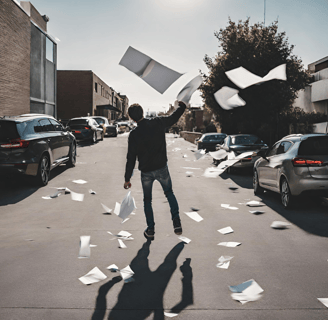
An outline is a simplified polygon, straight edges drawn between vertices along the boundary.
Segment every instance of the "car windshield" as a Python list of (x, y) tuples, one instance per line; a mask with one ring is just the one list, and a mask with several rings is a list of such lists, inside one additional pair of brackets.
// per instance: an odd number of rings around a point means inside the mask
[(231, 142), (232, 140), (232, 145), (250, 145), (258, 143), (261, 143), (261, 141), (258, 137), (254, 136), (248, 136), (244, 135), (246, 136), (236, 136), (232, 137)]
[(321, 137), (310, 137), (307, 139), (301, 142), (298, 153), (300, 155), (311, 155), (309, 156), (316, 155), (328, 155), (328, 137), (324, 136), (319, 136)]
[(220, 142), (224, 140), (224, 136), (220, 135), (207, 135), (209, 136), (205, 136), (203, 139), (204, 142)]
[(16, 127), (16, 123), (13, 121), (0, 121), (0, 140), (4, 141), (12, 139), (16, 139), (19, 138), (19, 135)]

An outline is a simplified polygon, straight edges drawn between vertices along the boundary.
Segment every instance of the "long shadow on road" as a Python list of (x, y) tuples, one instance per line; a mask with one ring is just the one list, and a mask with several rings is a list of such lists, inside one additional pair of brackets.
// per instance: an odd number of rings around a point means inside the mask
[[(146, 241), (136, 256), (132, 261), (130, 265), (131, 269), (135, 272), (134, 278), (134, 282), (122, 285), (124, 286), (118, 296), (118, 300), (116, 304), (110, 312), (108, 319), (113, 320), (129, 319), (130, 320), (141, 320), (145, 319), (154, 313), (154, 320), (163, 320), (164, 316), (163, 297), (169, 281), (177, 267), (177, 259), (184, 247), (184, 243), (179, 243), (169, 252), (164, 261), (155, 271), (150, 271), (148, 259), (150, 248), (150, 241)], [(182, 281), (182, 296), (181, 301), (172, 308), (170, 312), (178, 313), (193, 303), (192, 270), (190, 266), (191, 259), (187, 259), (180, 268), (183, 276)], [(92, 320), (104, 320), (107, 305), (106, 296), (108, 292), (120, 279), (120, 277), (115, 277), (107, 283), (100, 287)]]
[[(291, 209), (287, 210), (282, 206), (279, 193), (267, 191), (260, 197), (262, 202), (287, 220), (307, 232), (316, 235), (324, 237), (328, 237), (328, 207), (322, 206), (322, 199), (318, 197), (303, 196), (297, 197), (295, 206)], [(236, 171), (232, 174), (222, 173), (221, 178), (225, 180), (229, 178), (242, 188), (253, 189), (252, 180), (252, 172), (248, 171)]]

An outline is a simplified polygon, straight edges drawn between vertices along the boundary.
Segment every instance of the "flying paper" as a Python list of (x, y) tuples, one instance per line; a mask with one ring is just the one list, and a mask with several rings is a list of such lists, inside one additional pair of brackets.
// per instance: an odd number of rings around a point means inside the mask
[(185, 212), (185, 214), (195, 221), (198, 222), (202, 221), (203, 219), (197, 212), (193, 211), (191, 212)]
[(182, 241), (188, 244), (189, 243), (191, 242), (191, 239), (187, 238), (183, 236), (179, 236), (178, 238)]
[[(131, 195), (131, 191), (129, 191), (123, 200), (121, 204), (120, 211), (118, 216), (124, 220), (129, 216), (136, 207), (134, 199)], [(115, 208), (116, 210), (116, 207)]]
[(213, 152), (209, 152), (209, 155), (216, 160), (221, 160), (223, 159), (227, 156), (227, 152), (225, 150), (221, 149), (220, 150)]
[(255, 280), (251, 279), (251, 280), (245, 282), (237, 286), (230, 286), (229, 289), (235, 293), (231, 294), (231, 295), (234, 300), (237, 300), (244, 304), (250, 301), (255, 301), (261, 298), (261, 294), (264, 290), (257, 284)]
[(71, 191), (71, 199), (75, 201), (83, 201), (84, 199), (84, 194), (74, 193), (76, 192)]
[(317, 298), (318, 300), (328, 308), (328, 298)]
[(116, 272), (120, 269), (116, 266), (118, 265), (113, 264), (109, 266), (105, 269), (111, 270), (109, 271), (113, 272)]
[(222, 256), (218, 259), (219, 263), (216, 265), (218, 268), (227, 269), (228, 269), (228, 268), (230, 264), (230, 260), (234, 257), (228, 256)]
[(121, 248), (127, 248), (127, 247), (121, 239), (118, 239), (120, 249)]
[(119, 215), (121, 207), (121, 204), (117, 202), (116, 202), (114, 210), (114, 213), (117, 215)]
[(186, 104), (188, 104), (190, 100), (192, 95), (199, 87), (202, 83), (202, 77), (199, 75), (198, 75), (189, 82), (187, 84), (179, 93), (176, 100), (184, 102)]
[(225, 73), (230, 80), (239, 87), (239, 88), (244, 89), (252, 85), (257, 84), (275, 79), (287, 81), (286, 70), (286, 64), (282, 64), (273, 69), (265, 76), (263, 78), (254, 74), (246, 69), (242, 67), (237, 68), (226, 72)]
[(120, 270), (120, 273), (123, 280), (127, 280), (127, 279), (132, 277), (134, 273), (130, 267), (129, 264), (128, 266)]
[(106, 213), (110, 214), (112, 210), (113, 209), (110, 209), (105, 205), (101, 203), (102, 206)]
[(291, 225), (291, 224), (286, 222), (278, 221), (274, 221), (273, 223), (272, 221), (271, 227), (275, 229), (284, 229), (289, 228), (287, 227)]
[(218, 232), (220, 232), (222, 234), (228, 234), (233, 232), (233, 229), (229, 226), (230, 227), (226, 227), (218, 230)]
[(238, 107), (246, 105), (245, 101), (239, 97), (238, 93), (239, 91), (235, 89), (225, 86), (224, 86), (214, 94), (214, 97), (219, 105), (225, 110), (230, 110), (236, 107)]
[(119, 63), (121, 65), (125, 67), (130, 71), (134, 73), (141, 78), (148, 84), (157, 91), (162, 94), (180, 77), (183, 75), (159, 63), (148, 56), (144, 54), (130, 46), (127, 50)]
[(107, 278), (107, 276), (103, 273), (100, 271), (98, 267), (95, 267), (88, 273), (84, 276), (79, 278), (79, 279), (82, 283), (87, 285), (101, 281)]
[(80, 236), (80, 247), (79, 254), (78, 258), (89, 258), (90, 256), (90, 236)]
[(237, 242), (222, 242), (218, 244), (218, 245), (222, 246), (231, 247), (235, 247), (241, 245), (241, 243)]

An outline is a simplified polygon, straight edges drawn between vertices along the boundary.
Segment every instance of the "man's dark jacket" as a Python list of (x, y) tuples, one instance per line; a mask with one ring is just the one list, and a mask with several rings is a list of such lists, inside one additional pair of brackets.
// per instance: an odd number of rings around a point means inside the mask
[(176, 123), (184, 112), (186, 108), (185, 104), (180, 102), (178, 107), (170, 116), (158, 117), (150, 119), (144, 119), (139, 122), (137, 127), (130, 132), (128, 143), (127, 164), (126, 162), (125, 180), (126, 182), (130, 181), (134, 167), (135, 167), (136, 158), (138, 158), (139, 164), (138, 169), (143, 172), (153, 171), (164, 167), (167, 163), (167, 159), (165, 135), (166, 128), (171, 126)]

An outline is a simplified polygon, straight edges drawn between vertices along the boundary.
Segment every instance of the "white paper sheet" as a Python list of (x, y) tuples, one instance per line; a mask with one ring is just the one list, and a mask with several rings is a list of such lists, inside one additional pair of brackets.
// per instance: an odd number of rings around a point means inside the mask
[(229, 205), (231, 204), (221, 204), (221, 207), (232, 210), (238, 210), (238, 208), (237, 207), (233, 207)]
[(328, 308), (328, 298), (317, 298), (318, 300)]
[(180, 77), (183, 75), (159, 63), (148, 56), (144, 54), (130, 46), (127, 50), (119, 63), (121, 65), (125, 67), (130, 71), (134, 73), (141, 78), (148, 84), (157, 91), (162, 94)]
[(236, 247), (242, 244), (238, 242), (221, 242), (217, 245), (228, 247)]
[(218, 259), (219, 263), (216, 265), (218, 268), (227, 269), (228, 269), (228, 268), (230, 264), (230, 262), (233, 258), (233, 256), (222, 256)]
[(253, 201), (255, 200), (251, 201), (250, 201), (245, 204), (250, 207), (255, 207), (264, 206), (264, 204), (258, 201)]
[(240, 107), (246, 105), (246, 102), (238, 95), (239, 91), (235, 89), (225, 86), (214, 93), (214, 97), (218, 104), (225, 110), (230, 110), (236, 107)]
[(275, 229), (287, 229), (291, 224), (286, 222), (280, 221), (274, 221), (273, 223), (272, 221), (271, 227)]
[(225, 150), (221, 149), (220, 150), (213, 152), (209, 152), (209, 155), (216, 160), (220, 160), (223, 159), (227, 156), (227, 152)]
[(265, 76), (263, 78), (254, 74), (246, 69), (242, 67), (237, 68), (226, 72), (225, 73), (230, 80), (239, 87), (239, 88), (244, 89), (252, 85), (257, 84), (275, 79), (282, 80), (287, 80), (286, 71), (286, 64), (283, 64), (278, 66), (273, 69)]
[(232, 228), (229, 226), (218, 230), (216, 230), (222, 234), (228, 234), (234, 232)]
[(105, 211), (106, 213), (110, 214), (112, 210), (112, 209), (109, 208), (105, 205), (101, 203), (101, 205)]
[(179, 314), (174, 313), (170, 313), (164, 312), (164, 315), (171, 318), (176, 316)]
[(223, 171), (219, 169), (219, 170), (215, 167), (210, 167), (206, 169), (205, 170), (203, 174), (204, 177), (211, 178), (217, 178)]
[(191, 238), (190, 240), (189, 238), (182, 236), (177, 237), (182, 241), (188, 244), (189, 243), (191, 242)]
[(89, 193), (95, 195), (97, 193), (91, 189), (89, 189)]
[(241, 159), (230, 159), (232, 160), (228, 160), (222, 161), (217, 167), (218, 172), (220, 169), (223, 172), (228, 168), (232, 166), (240, 160)]
[(120, 249), (121, 248), (127, 248), (127, 247), (121, 239), (118, 239)]
[(234, 300), (238, 300), (239, 301), (243, 304), (248, 302), (251, 301), (255, 301), (260, 299), (261, 297), (261, 293), (264, 291), (258, 284), (255, 280), (251, 279), (251, 280), (245, 282), (237, 286), (230, 286), (229, 289), (235, 293), (231, 294), (231, 295)]
[(253, 210), (255, 211), (248, 211), (251, 213), (257, 215), (265, 213), (265, 211)]
[(188, 104), (190, 100), (192, 95), (199, 87), (202, 83), (202, 77), (199, 75), (198, 75), (185, 85), (184, 87), (179, 93), (176, 99), (185, 103), (186, 104)]
[(181, 149), (182, 148), (177, 148), (179, 147), (172, 149), (173, 152), (180, 151)]
[(181, 167), (183, 168), (189, 170), (187, 169), (192, 170), (200, 170), (201, 168), (185, 167)]
[(117, 272), (119, 269), (117, 265), (113, 264), (109, 266), (105, 269), (111, 270), (109, 271), (113, 272)]
[(83, 201), (84, 199), (84, 194), (74, 193), (76, 192), (71, 191), (71, 199), (75, 201)]
[(122, 224), (128, 221), (130, 218), (125, 218), (127, 219), (122, 220), (121, 224)]
[(121, 204), (117, 202), (116, 202), (114, 210), (114, 213), (117, 215), (119, 215), (121, 207)]
[(121, 203), (120, 212), (118, 216), (124, 220), (132, 213), (132, 211), (136, 209), (136, 207), (134, 199), (131, 195), (131, 191), (129, 191)]
[(189, 177), (193, 176), (193, 172), (189, 171), (186, 171), (186, 176)]
[(198, 160), (202, 158), (206, 153), (206, 151), (202, 149), (195, 151), (194, 153), (196, 160)]
[(125, 280), (132, 277), (134, 273), (132, 269), (131, 269), (129, 265), (128, 266), (120, 270), (120, 273), (123, 280)]
[(82, 283), (87, 285), (101, 281), (107, 278), (107, 276), (97, 267), (95, 267), (88, 273), (84, 276), (79, 278), (79, 279)]
[(195, 211), (191, 211), (193, 212), (185, 212), (186, 215), (195, 221), (198, 222), (202, 221), (204, 219)]
[(78, 180), (74, 180), (71, 182), (78, 184), (83, 184), (87, 183), (87, 181), (80, 179)]
[(90, 246), (90, 236), (80, 236), (80, 245), (79, 254), (78, 258), (89, 258), (91, 253)]
[(132, 234), (126, 231), (120, 231), (117, 235), (121, 237), (130, 237)]

